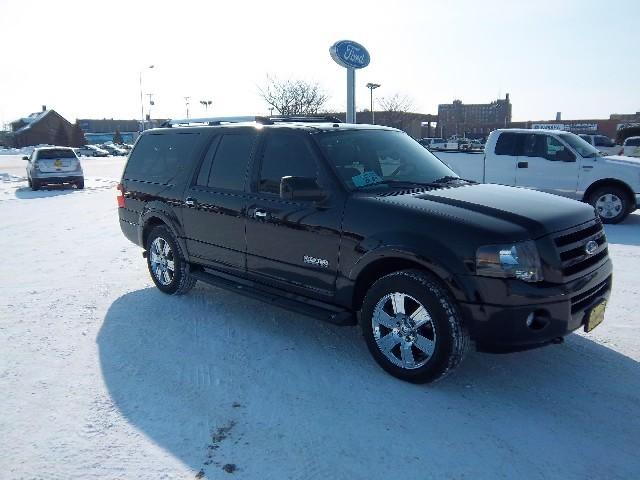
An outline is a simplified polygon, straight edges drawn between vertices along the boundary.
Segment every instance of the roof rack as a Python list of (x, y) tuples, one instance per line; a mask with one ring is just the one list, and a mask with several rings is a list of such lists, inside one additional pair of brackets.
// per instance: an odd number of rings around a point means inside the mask
[(161, 126), (164, 127), (182, 126), (199, 125), (220, 125), (226, 123), (242, 123), (247, 122), (270, 123), (269, 119), (267, 117), (257, 116), (230, 116), (226, 117), (215, 117), (201, 118), (179, 119), (170, 119), (164, 122)]
[(254, 122), (262, 124), (273, 124), (277, 122), (308, 123), (320, 123), (325, 122), (338, 123), (342, 123), (340, 119), (332, 116), (274, 116), (270, 117), (258, 116), (229, 116), (227, 117), (214, 117), (202, 118), (180, 119), (170, 119), (161, 124), (161, 127), (186, 126), (207, 125), (212, 126), (224, 124)]
[(285, 122), (308, 123), (321, 123), (325, 122), (336, 123), (343, 123), (340, 119), (334, 116), (325, 115), (327, 116), (273, 116), (268, 118), (273, 122)]

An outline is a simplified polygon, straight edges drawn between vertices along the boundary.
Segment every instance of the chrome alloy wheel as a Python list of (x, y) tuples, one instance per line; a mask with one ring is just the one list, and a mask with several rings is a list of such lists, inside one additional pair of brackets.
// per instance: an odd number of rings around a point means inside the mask
[(595, 205), (597, 211), (600, 216), (605, 218), (610, 219), (614, 218), (619, 215), (623, 208), (623, 202), (617, 195), (609, 193), (605, 193), (596, 200)]
[(173, 280), (175, 272), (175, 265), (173, 252), (168, 242), (164, 239), (160, 237), (156, 237), (152, 242), (150, 250), (150, 258), (151, 270), (157, 281), (166, 286), (170, 284)]
[(404, 293), (394, 292), (386, 295), (379, 300), (374, 309), (372, 323), (374, 338), (379, 349), (394, 365), (406, 369), (415, 369), (424, 366), (434, 353), (436, 339), (435, 324), (426, 308), (414, 298)]

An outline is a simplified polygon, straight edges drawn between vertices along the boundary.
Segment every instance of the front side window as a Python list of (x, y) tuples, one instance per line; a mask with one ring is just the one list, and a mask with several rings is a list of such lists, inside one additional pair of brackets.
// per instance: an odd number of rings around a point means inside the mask
[(599, 151), (593, 146), (587, 142), (583, 139), (576, 135), (571, 133), (563, 133), (558, 135), (559, 138), (565, 142), (577, 152), (584, 158), (594, 158), (599, 155)]
[(286, 134), (275, 132), (267, 136), (259, 174), (258, 190), (264, 193), (279, 194), (281, 178), (285, 176), (316, 178), (318, 174), (318, 167), (312, 151), (308, 143), (302, 136), (293, 134)]
[(624, 146), (640, 146), (640, 137), (631, 137), (633, 138), (629, 138), (625, 141)]
[(326, 157), (349, 188), (361, 188), (376, 184), (411, 183), (431, 183), (439, 180), (459, 177), (426, 149), (402, 131), (372, 130), (331, 131), (316, 135), (320, 148)]

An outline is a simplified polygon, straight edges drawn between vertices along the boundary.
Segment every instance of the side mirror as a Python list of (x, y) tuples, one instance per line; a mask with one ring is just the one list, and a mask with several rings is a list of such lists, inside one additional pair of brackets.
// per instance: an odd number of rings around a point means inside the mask
[(28, 156), (24, 156), (23, 155), (22, 160), (29, 161), (29, 157)]
[(280, 198), (284, 200), (301, 201), (320, 201), (326, 198), (327, 196), (326, 192), (320, 188), (315, 178), (303, 177), (286, 176), (281, 178), (280, 187)]

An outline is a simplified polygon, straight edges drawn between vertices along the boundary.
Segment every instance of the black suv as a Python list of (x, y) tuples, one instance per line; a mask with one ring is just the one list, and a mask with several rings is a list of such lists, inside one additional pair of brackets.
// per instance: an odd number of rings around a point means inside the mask
[(472, 339), (482, 351), (516, 351), (561, 341), (565, 335), (582, 326), (588, 332), (601, 322), (611, 288), (612, 271), (604, 230), (591, 205), (531, 190), (465, 181), (402, 131), (379, 126), (344, 124), (328, 119), (243, 118), (202, 119), (203, 124), (171, 122), (168, 127), (143, 132), (129, 158), (118, 191), (120, 226), (128, 239), (143, 247), (153, 281), (163, 293), (184, 295), (199, 280), (343, 325), (360, 324), (372, 357), (389, 373), (410, 382), (428, 382), (444, 376), (460, 363)]

